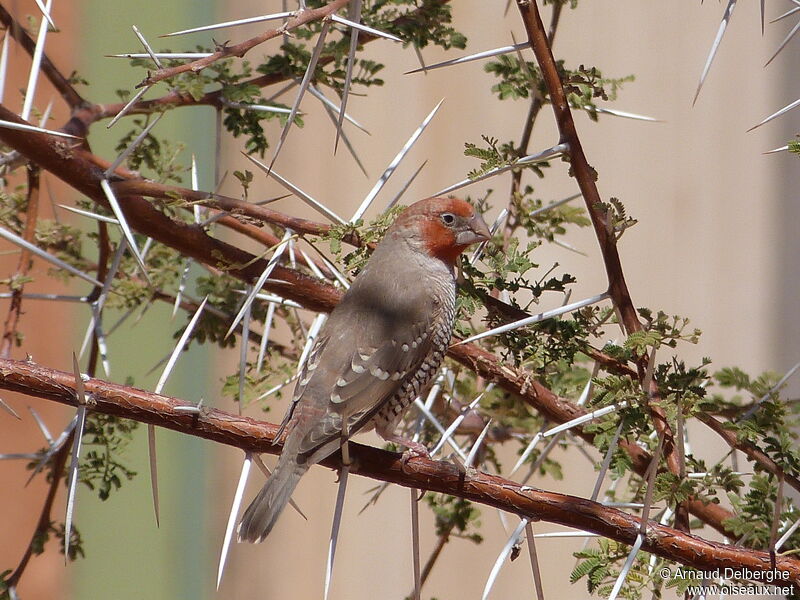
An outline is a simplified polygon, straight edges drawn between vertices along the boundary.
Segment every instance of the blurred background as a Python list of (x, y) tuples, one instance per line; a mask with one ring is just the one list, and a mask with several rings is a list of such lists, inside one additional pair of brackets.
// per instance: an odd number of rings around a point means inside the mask
[[(798, 97), (796, 40), (765, 69), (764, 65), (793, 25), (792, 18), (768, 25), (762, 38), (758, 3), (739, 4), (696, 105), (691, 101), (725, 6), (597, 0), (563, 12), (554, 51), (570, 65), (595, 65), (608, 77), (636, 76), (608, 107), (658, 118), (658, 123), (602, 116), (597, 124), (581, 113), (575, 116), (586, 155), (599, 174), (600, 195), (620, 198), (638, 224), (621, 238), (620, 253), (634, 304), (688, 317), (704, 333), (697, 347), (681, 346), (680, 355), (691, 365), (711, 356), (713, 369), (736, 365), (753, 374), (769, 369), (783, 373), (800, 359), (800, 327), (797, 317), (800, 214), (797, 157), (763, 152), (785, 145), (800, 128), (800, 112), (790, 113), (752, 132), (746, 130)], [(87, 557), (67, 566), (53, 549), (33, 559), (19, 589), (21, 598), (254, 598), (321, 597), (330, 524), (336, 492), (335, 473), (318, 467), (307, 475), (294, 497), (310, 519), (307, 523), (288, 509), (264, 545), (233, 545), (219, 593), (215, 591), (217, 558), (243, 455), (240, 451), (164, 431), (158, 433), (162, 525), (156, 529), (150, 497), (145, 431), (142, 427), (130, 447), (128, 465), (140, 474), (104, 504), (85, 488), (79, 488), (75, 521), (84, 540)], [(407, 204), (464, 178), (478, 163), (463, 155), (464, 142), (481, 143), (480, 135), (518, 140), (529, 104), (526, 100), (497, 102), (490, 88), (496, 82), (479, 61), (426, 74), (402, 75), (419, 65), (414, 50), (381, 40), (369, 44), (364, 55), (385, 64), (384, 86), (351, 98), (347, 110), (372, 133), (348, 132), (370, 176), (365, 178), (343, 147), (332, 157), (335, 130), (315, 99), (304, 98), (305, 127), (292, 129), (275, 170), (343, 215), (352, 213), (405, 141), (439, 100), (446, 99), (440, 111), (381, 195), (385, 202), (395, 194), (422, 161), (429, 162), (404, 196)], [(175, 30), (278, 11), (282, 2), (54, 1), (52, 14), (61, 32), (49, 35), (47, 53), (65, 74), (75, 70), (92, 84), (85, 92), (96, 102), (117, 102), (115, 90), (139, 83), (143, 72), (105, 54), (141, 51), (130, 25), (136, 25), (157, 49), (192, 50), (196, 44), (244, 40), (260, 30), (257, 25), (163, 41), (156, 36)], [(354, 477), (350, 483), (330, 598), (404, 598), (412, 589), (409, 493), (404, 489), (391, 487), (372, 508), (358, 515), (374, 482)], [(508, 533), (495, 510), (483, 510), (480, 545), (457, 539), (447, 546), (423, 591), (423, 598), (478, 597)], [(111, 379), (152, 390), (161, 369), (146, 374), (175, 344), (169, 333), (181, 326), (166, 307), (154, 307), (138, 324), (128, 323), (110, 340)], [(71, 371), (71, 351), (80, 345), (90, 315), (84, 307), (27, 301), (21, 329), (28, 336), (12, 356)], [(0, 571), (15, 567), (33, 531), (47, 487), (40, 477), (27, 486), (23, 460), (0, 462)], [(504, 17), (505, 0), (460, 0), (454, 3), (454, 26), (469, 37), (468, 51), (427, 48), (421, 51), (427, 64), (508, 44), (526, 37), (514, 5)], [(234, 370), (239, 353), (194, 346), (182, 356), (164, 393), (232, 410), (221, 394), (222, 378)], [(159, 135), (185, 141), (201, 169), (200, 189), (214, 187), (215, 114), (208, 106), (169, 112), (159, 127)], [(606, 279), (592, 231), (574, 231), (567, 240), (584, 255), (550, 244), (535, 254), (544, 269), (556, 262), (579, 279), (572, 300), (603, 292)], [(23, 417), (21, 423), (0, 412), (0, 453), (36, 451), (44, 442), (25, 406), (35, 407), (53, 431), (61, 431), (73, 411), (50, 403), (3, 394)], [(584, 540), (543, 540), (538, 544), (546, 593), (559, 594)], [(567, 480), (534, 479), (533, 486), (587, 496), (594, 480), (594, 468), (586, 459), (555, 453), (569, 474)], [(505, 565), (492, 595), (497, 598), (531, 596), (530, 568), (524, 559)], [(525, 176), (545, 201), (562, 199), (578, 190), (562, 162), (554, 162), (544, 181)], [(12, 43), (6, 105), (18, 110), (30, 63), (29, 56)], [(508, 198), (510, 174), (468, 187), (463, 193), (477, 199), (493, 188), (487, 220), (491, 223)], [(536, 122), (531, 151), (552, 147), (558, 137), (548, 106)], [(98, 123), (91, 132), (92, 151), (111, 161), (119, 131)], [(240, 153), (239, 140), (223, 138), (221, 172), (253, 168)], [(422, 561), (436, 544), (431, 513), (421, 508)], [(35, 100), (40, 109), (55, 97), (55, 127), (66, 121), (64, 107), (44, 81)], [(76, 193), (49, 177), (44, 185), (56, 203), (72, 204)], [(256, 173), (250, 197), (275, 196), (284, 190)], [(39, 14), (33, 0), (2, 3), (19, 20)], [(314, 219), (314, 213), (289, 197), (274, 208)], [(789, 1), (767, 2), (768, 21), (792, 7)], [(15, 271), (17, 255), (0, 256), (0, 278)], [(703, 443), (706, 458), (722, 457), (724, 449), (713, 438)], [(237, 198), (242, 191), (234, 177), (228, 177), (220, 192)], [(253, 50), (253, 61), (277, 49), (278, 40)], [(264, 481), (254, 469), (247, 495), (248, 501)], [(282, 404), (264, 418), (281, 421)], [(564, 529), (541, 522), (536, 533)], [(58, 499), (54, 515), (63, 515), (63, 498)], [(62, 213), (60, 218), (80, 224), (80, 218)], [(0, 300), (0, 314), (5, 314), (9, 301)], [(294, 91), (280, 99), (290, 105)], [(572, 591), (583, 595), (583, 581)]]

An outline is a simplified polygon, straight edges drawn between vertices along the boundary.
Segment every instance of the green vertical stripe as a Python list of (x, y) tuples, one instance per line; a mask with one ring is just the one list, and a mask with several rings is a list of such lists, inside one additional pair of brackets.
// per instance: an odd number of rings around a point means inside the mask
[[(124, 461), (139, 474), (103, 503), (84, 486), (78, 488), (76, 524), (83, 537), (86, 557), (71, 566), (75, 598), (113, 598), (117, 600), (148, 598), (210, 598), (213, 594), (217, 541), (208, 534), (209, 508), (206, 497), (208, 461), (213, 452), (208, 442), (157, 429), (161, 507), (161, 527), (156, 529), (150, 492), (146, 428), (141, 426)], [(136, 25), (155, 49), (191, 50), (199, 38), (159, 40), (157, 35), (213, 20), (212, 3), (172, 0), (168, 2), (115, 2), (88, 0), (75, 4), (82, 14), (75, 20), (79, 74), (91, 83), (81, 92), (95, 103), (119, 102), (115, 90), (123, 88), (130, 90), (144, 77), (144, 70), (131, 68), (127, 60), (103, 57), (108, 54), (143, 51), (130, 26)], [(186, 317), (180, 314), (171, 322), (169, 306), (153, 306), (137, 325), (127, 324), (109, 340), (112, 379), (119, 382), (132, 373), (136, 387), (154, 388), (162, 366), (149, 376), (144, 373), (169, 352), (175, 342), (169, 334), (185, 324)], [(188, 166), (193, 152), (201, 169), (200, 187), (211, 187), (214, 134), (214, 113), (209, 107), (179, 109), (166, 115), (153, 133), (158, 137), (186, 143), (181, 162)], [(182, 355), (164, 393), (194, 401), (204, 398), (212, 403), (221, 384), (209, 380), (208, 351), (195, 347)], [(126, 117), (107, 132), (106, 121), (93, 125), (90, 136), (93, 152), (112, 161), (117, 140), (132, 128), (132, 117)], [(167, 89), (164, 84), (146, 94), (149, 99), (164, 94)], [(114, 312), (106, 316), (106, 324), (115, 322)], [(83, 332), (86, 322), (78, 322), (75, 327)]]

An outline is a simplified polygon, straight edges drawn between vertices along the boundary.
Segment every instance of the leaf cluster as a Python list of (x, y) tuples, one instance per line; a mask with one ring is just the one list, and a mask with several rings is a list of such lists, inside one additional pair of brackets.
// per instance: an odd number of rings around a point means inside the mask
[[(406, 206), (400, 205), (395, 205), (366, 225), (361, 218), (355, 222), (341, 225), (334, 225), (321, 239), (328, 241), (331, 252), (340, 259), (346, 271), (353, 275), (357, 275), (369, 259), (373, 248), (384, 236), (386, 231)], [(344, 252), (342, 244), (343, 240), (350, 236), (354, 236), (360, 241), (360, 245), (349, 252)]]
[[(773, 476), (761, 473), (753, 475), (749, 488), (743, 495), (729, 493), (728, 498), (734, 509), (736, 515), (725, 521), (725, 526), (731, 529), (738, 537), (739, 543), (747, 547), (758, 549), (765, 549), (769, 548), (772, 519), (775, 514), (775, 504), (777, 500), (778, 483)], [(793, 523), (800, 518), (800, 512), (791, 498), (784, 496), (782, 508), (778, 517), (781, 523)], [(800, 534), (794, 533), (783, 547), (784, 551), (799, 548)]]
[(437, 535), (442, 536), (446, 535), (466, 539), (475, 543), (481, 543), (483, 538), (477, 530), (480, 526), (480, 511), (469, 501), (462, 498), (457, 498), (443, 494), (427, 493), (425, 499), (435, 515), (435, 530)]
[(512, 166), (521, 170), (526, 169), (532, 171), (541, 177), (545, 176), (542, 170), (550, 166), (548, 161), (529, 163), (517, 164), (521, 156), (514, 146), (513, 142), (506, 142), (498, 146), (499, 140), (490, 136), (482, 135), (485, 146), (481, 147), (471, 142), (465, 142), (464, 156), (480, 159), (481, 163), (480, 167), (472, 170), (467, 174), (469, 179), (475, 180), (494, 170)]
[[(574, 583), (586, 577), (587, 592), (603, 597), (609, 596), (620, 573), (622, 564), (630, 552), (630, 547), (613, 540), (599, 538), (597, 545), (574, 553), (578, 561), (570, 576), (570, 581)], [(617, 597), (634, 600), (643, 597), (648, 590), (657, 598), (661, 597), (661, 579), (652, 576), (653, 569), (658, 573), (658, 567), (667, 563), (653, 556), (656, 566), (650, 565), (651, 555), (640, 551), (636, 556)]]
[(83, 444), (87, 450), (80, 460), (79, 467), (79, 481), (92, 490), (96, 490), (101, 500), (107, 500), (112, 491), (120, 489), (123, 481), (133, 479), (137, 473), (125, 465), (121, 458), (133, 436), (133, 432), (138, 428), (139, 422), (99, 413), (89, 412), (85, 422)]
[[(179, 156), (185, 149), (185, 145), (181, 143), (175, 143), (167, 139), (160, 139), (151, 133), (148, 133), (125, 159), (130, 170), (137, 171), (143, 168), (147, 168), (143, 173), (151, 179), (163, 183), (171, 182), (181, 183), (183, 174), (189, 169), (178, 163)], [(114, 150), (121, 154), (143, 131), (147, 127), (150, 115), (147, 119), (134, 118), (133, 122), (136, 128), (130, 130), (119, 140)]]

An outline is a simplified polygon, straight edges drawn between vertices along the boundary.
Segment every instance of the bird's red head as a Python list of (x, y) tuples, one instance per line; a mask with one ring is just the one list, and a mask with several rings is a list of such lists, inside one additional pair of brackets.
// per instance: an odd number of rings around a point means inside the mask
[(398, 217), (390, 231), (412, 236), (416, 238), (426, 252), (450, 265), (454, 265), (458, 256), (470, 245), (487, 240), (491, 237), (490, 231), (480, 214), (466, 201), (455, 198), (434, 197), (419, 201), (406, 208)]

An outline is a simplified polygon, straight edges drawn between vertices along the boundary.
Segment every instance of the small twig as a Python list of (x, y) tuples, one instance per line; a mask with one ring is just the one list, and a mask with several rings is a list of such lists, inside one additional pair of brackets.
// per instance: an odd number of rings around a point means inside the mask
[(231, 57), (242, 57), (251, 49), (269, 40), (279, 37), (286, 32), (307, 24), (324, 18), (348, 4), (351, 0), (334, 0), (330, 3), (317, 9), (309, 9), (300, 11), (297, 16), (278, 28), (268, 30), (256, 36), (238, 44), (222, 47), (212, 54), (200, 59), (172, 67), (159, 69), (151, 73), (140, 83), (136, 87), (150, 86), (158, 82), (188, 71), (196, 73), (220, 60)]
[(799, 493), (800, 491), (800, 480), (792, 475), (786, 474), (780, 466), (775, 461), (759, 448), (750, 442), (739, 438), (734, 430), (728, 429), (719, 421), (709, 414), (699, 410), (695, 415), (697, 419), (705, 424), (721, 437), (731, 448), (738, 450), (745, 454), (749, 459), (761, 466), (764, 470), (781, 479)]
[(452, 523), (451, 522), (439, 537), (437, 544), (434, 548), (424, 566), (421, 573), (420, 582), (420, 590), (427, 580), (434, 566), (446, 544), (448, 543), (452, 531), (456, 524)]
[(51, 521), (51, 513), (56, 494), (59, 490), (65, 467), (72, 445), (73, 432), (52, 459), (51, 478), (47, 496), (38, 521), (30, 542), (17, 567), (5, 582), (9, 588), (16, 587), (26, 568), (33, 554), (33, 550), (43, 535), (48, 532)]
[[(2, 340), (0, 347), (0, 356), (6, 358), (10, 357), (17, 338), (17, 329), (22, 312), (22, 297), (24, 286), (24, 280), (28, 273), (31, 266), (32, 256), (28, 249), (22, 248), (16, 272), (17, 282), (14, 289), (7, 317), (5, 322)], [(25, 227), (23, 234), (23, 240), (35, 245), (35, 235), (38, 216), (40, 191), (40, 167), (29, 163), (27, 171), (27, 207)]]
[[(98, 220), (98, 251), (99, 253), (97, 267), (98, 281), (105, 281), (108, 276), (109, 270), (109, 261), (112, 256), (110, 241), (107, 224)], [(93, 333), (92, 342), (88, 359), (86, 372), (91, 376), (95, 376), (97, 366), (100, 356), (100, 346), (97, 334), (98, 329), (95, 327)], [(97, 301), (102, 293), (103, 286), (96, 286), (88, 297), (88, 300), (93, 303)]]

